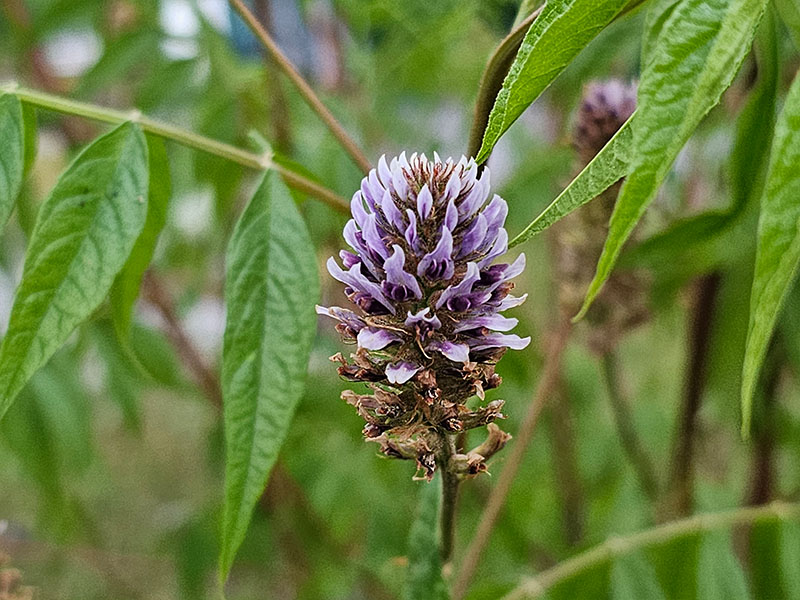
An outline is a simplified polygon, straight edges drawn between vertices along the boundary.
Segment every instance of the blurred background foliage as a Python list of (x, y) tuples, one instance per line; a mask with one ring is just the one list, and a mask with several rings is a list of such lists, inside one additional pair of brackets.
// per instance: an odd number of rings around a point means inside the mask
[[(215, 566), (222, 487), (221, 425), (215, 392), (204, 376), (217, 370), (223, 326), (223, 248), (252, 186), (252, 173), (223, 160), (168, 144), (173, 192), (153, 268), (167, 295), (142, 293), (130, 349), (119, 345), (104, 306), (33, 380), (0, 426), (0, 545), (43, 598), (216, 598)], [(0, 78), (99, 104), (146, 113), (224, 141), (259, 151), (264, 141), (345, 197), (358, 187), (361, 174), (278, 72), (221, 0), (1, 0)], [(800, 500), (800, 290), (793, 293), (781, 324), (750, 443), (740, 440), (738, 394), (752, 274), (756, 220), (751, 197), (733, 232), (689, 249), (675, 243), (638, 259), (652, 274), (651, 319), (624, 338), (617, 350), (621, 385), (636, 432), (665, 493), (685, 409), (694, 325), (699, 317), (708, 324), (707, 373), (698, 396), (691, 512), (717, 510), (775, 499)], [(395, 598), (404, 576), (405, 549), (419, 487), (410, 464), (378, 458), (362, 440), (360, 419), (338, 396), (343, 386), (327, 359), (342, 347), (331, 325), (320, 322), (306, 393), (228, 585), (228, 598)], [(479, 77), (489, 54), (512, 25), (519, 5), (512, 0), (256, 0), (253, 7), (285, 50), (371, 157), (415, 150), (455, 157), (464, 153)], [(481, 564), (469, 599), (496, 598), (520, 580), (612, 535), (633, 532), (663, 519), (666, 501), (647, 498), (621, 444), (598, 359), (587, 350), (583, 323), (567, 348), (558, 396), (550, 402)], [(643, 15), (636, 12), (605, 30), (505, 136), (490, 159), (494, 189), (510, 202), (509, 231), (516, 234), (545, 206), (576, 172), (570, 132), (584, 84), (594, 79), (637, 78)], [(730, 170), (751, 168), (736, 141), (736, 123), (759, 71), (750, 55), (734, 84), (686, 146), (642, 227), (642, 237), (657, 235), (679, 219), (732, 206), (736, 200)], [(4, 329), (36, 210), (72, 156), (103, 129), (84, 120), (38, 111), (38, 154), (14, 217), (0, 240), (0, 332)], [(535, 342), (523, 352), (509, 353), (498, 368), (506, 383), (494, 396), (507, 399), (504, 430), (517, 431), (539, 375), (544, 344), (558, 317), (550, 243), (546, 234), (527, 243), (528, 269), (516, 284), (532, 297), (516, 314)], [(342, 215), (298, 195), (321, 263), (341, 246)], [(456, 553), (470, 540), (493, 481), (488, 475), (461, 486)], [(778, 94), (784, 93), (799, 63), (791, 34), (778, 23)], [(323, 305), (341, 304), (341, 287), (323, 274)], [(711, 309), (698, 317), (698, 296), (713, 277)], [(489, 470), (502, 470), (502, 452)]]

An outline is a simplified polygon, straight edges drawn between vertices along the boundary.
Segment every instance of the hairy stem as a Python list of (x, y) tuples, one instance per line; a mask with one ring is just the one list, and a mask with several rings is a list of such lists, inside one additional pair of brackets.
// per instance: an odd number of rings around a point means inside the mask
[(618, 434), (621, 444), (639, 480), (642, 489), (650, 500), (654, 502), (658, 500), (658, 480), (652, 462), (636, 432), (629, 406), (624, 397), (621, 388), (616, 355), (611, 351), (604, 354), (601, 359), (602, 371)]
[(490, 540), (492, 532), (507, 498), (534, 432), (545, 403), (553, 394), (559, 382), (562, 356), (567, 344), (572, 325), (568, 318), (562, 320), (546, 351), (545, 361), (537, 389), (529, 405), (528, 410), (517, 434), (506, 464), (498, 478), (497, 485), (493, 488), (480, 519), (476, 533), (468, 548), (460, 571), (455, 579), (452, 594), (453, 600), (461, 600), (465, 595), (483, 554)]
[(455, 517), (459, 485), (460, 481), (457, 474), (451, 468), (451, 460), (456, 452), (454, 436), (442, 433), (440, 455), (440, 466), (442, 474), (442, 499), (440, 521), (441, 532), (440, 541), (440, 552), (443, 563), (451, 558), (454, 545), (455, 529)]
[(689, 352), (689, 360), (683, 405), (679, 414), (679, 422), (673, 449), (673, 458), (670, 488), (673, 497), (669, 498), (665, 516), (669, 518), (688, 515), (692, 512), (694, 492), (694, 464), (697, 421), (707, 378), (707, 361), (717, 296), (721, 281), (721, 274), (716, 272), (700, 277), (696, 283), (696, 297), (691, 316), (691, 332)]
[(283, 53), (269, 34), (244, 3), (240, 0), (229, 0), (230, 6), (239, 14), (273, 59), (278, 67), (289, 79), (299, 92), (310, 108), (316, 113), (356, 164), (364, 173), (368, 173), (371, 168), (371, 164), (359, 147), (320, 99), (291, 62)]
[(258, 155), (220, 141), (205, 137), (173, 125), (149, 118), (137, 110), (123, 111), (72, 100), (55, 95), (22, 87), (13, 83), (0, 85), (0, 93), (9, 93), (15, 95), (22, 102), (41, 108), (111, 124), (120, 124), (124, 122), (133, 122), (139, 125), (145, 132), (236, 163), (256, 170), (275, 169), (289, 186), (319, 200), (340, 212), (349, 213), (349, 204), (345, 198), (289, 168), (274, 162), (269, 155)]
[(789, 504), (777, 502), (765, 506), (739, 508), (723, 512), (697, 515), (626, 536), (609, 538), (606, 542), (561, 563), (535, 577), (526, 579), (516, 588), (506, 596), (503, 600), (518, 600), (538, 598), (545, 596), (547, 592), (559, 583), (579, 573), (620, 556), (685, 535), (755, 523), (762, 520), (773, 519), (788, 521), (800, 518), (800, 504)]

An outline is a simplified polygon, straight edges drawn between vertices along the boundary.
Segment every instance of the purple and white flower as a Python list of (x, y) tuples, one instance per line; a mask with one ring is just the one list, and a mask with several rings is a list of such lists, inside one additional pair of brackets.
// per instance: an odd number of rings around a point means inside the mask
[[(477, 421), (464, 405), (468, 398), (498, 385), (501, 379), (494, 373), (494, 365), (507, 349), (523, 349), (531, 340), (508, 333), (518, 322), (499, 313), (522, 303), (526, 297), (511, 297), (512, 280), (524, 270), (525, 258), (522, 254), (511, 264), (493, 262), (508, 250), (508, 236), (504, 227), (508, 209), (505, 199), (490, 193), (490, 172), (469, 159), (443, 161), (434, 153), (434, 161), (415, 153), (408, 159), (404, 153), (388, 162), (384, 156), (363, 181), (351, 202), (352, 217), (342, 232), (350, 249), (340, 251), (341, 266), (332, 256), (326, 264), (331, 275), (344, 284), (346, 297), (361, 310), (357, 313), (340, 307), (317, 308), (317, 312), (338, 320), (337, 331), (359, 346), (350, 363), (338, 354), (341, 376), (382, 388), (381, 402), (365, 402), (364, 397), (348, 394), (368, 421), (368, 436), (374, 438), (409, 421), (411, 411), (422, 415), (412, 421), (422, 426), (457, 431), (467, 422)], [(383, 406), (382, 410), (363, 408), (367, 405)]]

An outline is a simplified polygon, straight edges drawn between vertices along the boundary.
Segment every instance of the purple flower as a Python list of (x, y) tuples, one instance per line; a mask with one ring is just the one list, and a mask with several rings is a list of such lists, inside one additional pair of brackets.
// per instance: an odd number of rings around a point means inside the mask
[[(486, 168), (479, 177), (476, 162), (466, 159), (442, 161), (436, 154), (433, 161), (414, 153), (408, 160), (404, 153), (387, 163), (384, 156), (364, 180), (351, 201), (352, 218), (342, 232), (350, 249), (340, 251), (341, 267), (333, 257), (327, 263), (330, 274), (345, 285), (345, 294), (360, 310), (360, 314), (340, 308), (318, 308), (318, 312), (339, 320), (338, 331), (358, 345), (351, 364), (338, 354), (341, 375), (351, 380), (368, 382), (376, 392), (374, 403), (359, 396), (360, 413), (368, 420), (367, 436), (379, 441), (409, 425), (458, 431), (467, 423), (486, 424), (499, 414), (499, 409), (479, 419), (463, 405), (469, 397), (499, 385), (500, 379), (494, 372), (494, 365), (507, 349), (523, 349), (531, 340), (507, 333), (518, 321), (499, 314), (525, 301), (508, 294), (515, 285), (510, 281), (524, 270), (525, 258), (522, 254), (511, 264), (493, 262), (507, 251), (508, 236), (504, 226), (509, 207), (499, 195), (490, 195), (490, 174)], [(400, 454), (396, 445), (383, 447), (387, 453)], [(365, 410), (374, 404), (381, 409)]]

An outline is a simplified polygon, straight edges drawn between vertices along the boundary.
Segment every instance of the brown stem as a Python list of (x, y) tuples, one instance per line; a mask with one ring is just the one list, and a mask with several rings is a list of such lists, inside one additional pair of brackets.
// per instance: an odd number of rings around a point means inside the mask
[(691, 331), (688, 369), (683, 404), (680, 411), (676, 437), (674, 442), (670, 489), (673, 496), (669, 499), (664, 518), (675, 518), (691, 514), (693, 507), (694, 466), (697, 419), (701, 404), (707, 377), (707, 361), (717, 296), (721, 281), (721, 273), (715, 272), (701, 277), (695, 282), (696, 298), (691, 315)]
[(552, 456), (557, 484), (558, 484), (567, 543), (572, 546), (578, 544), (584, 537), (584, 503), (582, 486), (577, 457), (573, 415), (563, 380), (559, 386), (558, 392), (550, 406), (551, 425), (550, 432), (552, 448)]
[(636, 432), (629, 405), (622, 393), (617, 364), (617, 358), (613, 350), (602, 355), (601, 363), (603, 374), (619, 438), (624, 451), (639, 480), (642, 489), (652, 502), (658, 501), (658, 481), (655, 469), (651, 460)]
[(518, 432), (506, 464), (499, 476), (497, 484), (490, 494), (487, 504), (482, 514), (474, 537), (467, 549), (461, 569), (454, 581), (452, 596), (453, 600), (461, 600), (465, 595), (483, 554), (490, 540), (491, 535), (521, 464), (545, 403), (557, 387), (560, 374), (561, 360), (572, 326), (570, 321), (563, 318), (547, 350), (540, 380), (527, 412)]
[(783, 362), (780, 353), (779, 338), (775, 338), (770, 346), (765, 364), (761, 399), (753, 424), (754, 443), (751, 467), (750, 488), (745, 502), (750, 506), (764, 505), (774, 499), (776, 479), (775, 444), (777, 417), (776, 413), (778, 400), (777, 396)]
[(371, 168), (371, 164), (364, 154), (338, 121), (322, 102), (310, 86), (291, 62), (283, 53), (269, 34), (244, 3), (240, 0), (229, 0), (229, 4), (242, 18), (273, 59), (278, 67), (290, 80), (310, 107), (320, 118), (362, 171), (367, 174)]

